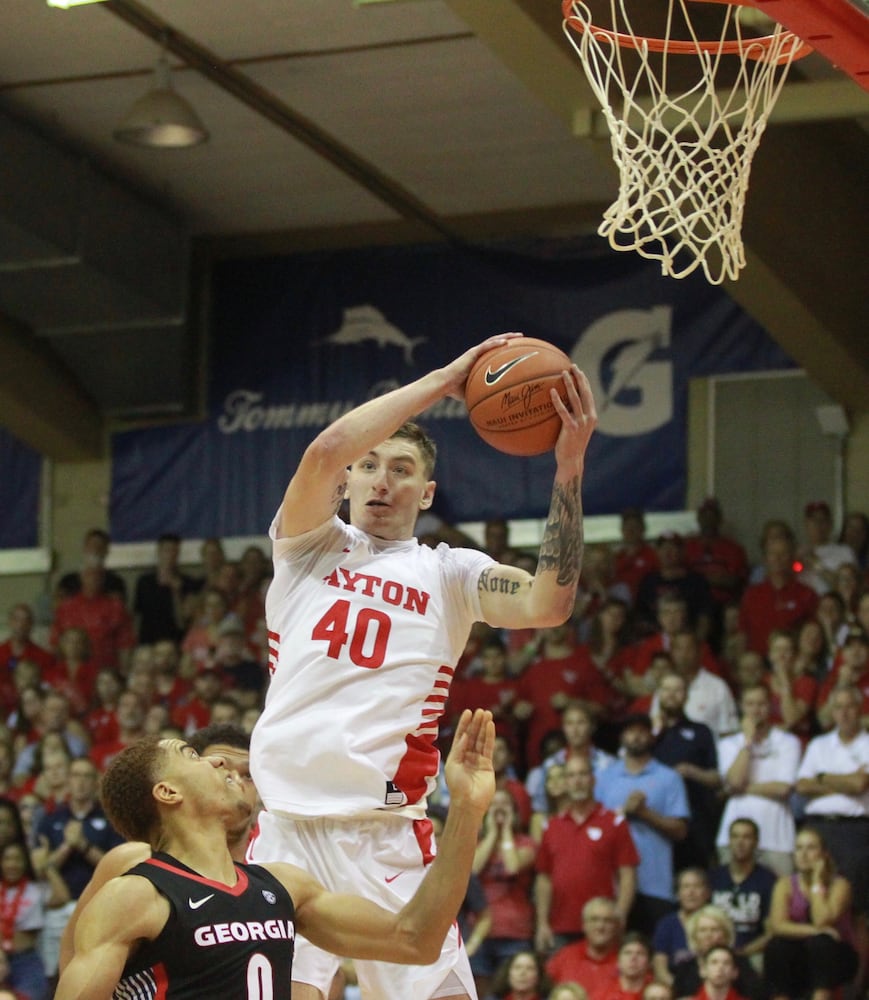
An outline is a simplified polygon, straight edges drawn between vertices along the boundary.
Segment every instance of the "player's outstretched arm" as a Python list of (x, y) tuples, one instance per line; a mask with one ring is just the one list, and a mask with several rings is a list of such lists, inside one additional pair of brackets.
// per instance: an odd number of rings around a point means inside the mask
[(432, 371), (415, 381), (364, 403), (343, 415), (322, 431), (306, 449), (297, 469), (286, 490), (282, 506), (279, 532), (282, 537), (291, 537), (313, 529), (333, 515), (343, 501), (347, 467), (393, 434), (403, 423), (446, 396), (461, 398), (468, 375), (479, 355), (522, 334), (507, 333), (491, 337), (465, 352), (445, 367)]
[(80, 916), (75, 933), (75, 953), (60, 978), (54, 1000), (110, 1000), (120, 979), (134, 943), (142, 939), (154, 939), (159, 933), (169, 916), (169, 904), (146, 879), (132, 876), (112, 879), (96, 894)]
[(537, 569), (534, 577), (517, 568), (499, 564), (484, 571), (480, 578), (479, 587), (484, 619), (492, 626), (509, 628), (554, 626), (565, 622), (573, 610), (583, 555), (583, 522), (581, 488), (587, 446), (597, 423), (596, 409), (587, 377), (575, 365), (563, 374), (567, 395), (567, 404), (553, 388), (550, 396), (563, 424), (555, 446), (556, 468), (549, 513), (540, 548)]
[(72, 958), (74, 949), (74, 936), (79, 917), (92, 898), (107, 882), (129, 870), (139, 863), (150, 857), (151, 851), (148, 843), (128, 842), (117, 846), (108, 851), (99, 861), (87, 885), (79, 898), (61, 937), (59, 964), (59, 971), (62, 973)]
[(460, 719), (445, 771), (452, 798), (444, 831), (438, 845), (438, 855), (415, 895), (398, 913), (392, 913), (361, 897), (328, 893), (310, 877), (287, 865), (265, 865), (285, 884), (296, 902), (296, 928), (310, 940), (328, 951), (348, 957), (374, 959), (407, 964), (428, 964), (435, 960), (465, 896), (479, 828), (494, 791), (492, 760), (495, 730), (490, 712), (466, 710)]

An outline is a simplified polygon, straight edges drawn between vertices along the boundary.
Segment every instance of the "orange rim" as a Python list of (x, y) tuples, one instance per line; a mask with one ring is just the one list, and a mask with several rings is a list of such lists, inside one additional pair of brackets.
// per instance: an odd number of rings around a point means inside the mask
[[(701, 51), (715, 54), (738, 55), (744, 58), (760, 61), (767, 59), (773, 44), (780, 40), (780, 36), (770, 35), (747, 39), (719, 40), (684, 40), (664, 39), (618, 32), (595, 25), (585, 25), (573, 12), (574, 0), (562, 0), (562, 7), (565, 23), (579, 34), (589, 33), (596, 39), (606, 39), (624, 48), (640, 49), (640, 43), (645, 42), (648, 50), (653, 52), (691, 55)], [(791, 32), (785, 32), (784, 37), (789, 43), (776, 60), (778, 64), (802, 58), (812, 52), (812, 47)], [(752, 7), (750, 0), (695, 0), (695, 2), (718, 2), (727, 5)]]

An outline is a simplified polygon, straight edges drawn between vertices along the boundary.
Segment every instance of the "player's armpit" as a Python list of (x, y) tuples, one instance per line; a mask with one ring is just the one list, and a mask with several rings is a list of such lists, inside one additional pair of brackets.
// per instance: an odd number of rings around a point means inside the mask
[(98, 863), (88, 884), (77, 901), (76, 906), (64, 930), (61, 941), (59, 967), (62, 974), (73, 955), (74, 935), (79, 917), (91, 899), (108, 881), (122, 874), (150, 856), (150, 848), (146, 843), (128, 842), (111, 849)]
[(74, 955), (60, 979), (54, 1000), (110, 1000), (127, 960), (139, 940), (156, 938), (169, 918), (169, 903), (146, 879), (133, 876), (113, 878), (94, 897), (81, 914), (75, 932)]

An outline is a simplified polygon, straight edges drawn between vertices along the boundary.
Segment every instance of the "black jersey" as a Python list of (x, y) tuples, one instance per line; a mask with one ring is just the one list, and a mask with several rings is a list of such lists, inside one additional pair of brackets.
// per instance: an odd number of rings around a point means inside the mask
[(288, 891), (268, 872), (260, 866), (235, 864), (239, 881), (232, 887), (204, 878), (167, 854), (158, 853), (124, 874), (146, 877), (169, 902), (171, 913), (161, 933), (152, 941), (145, 941), (125, 966), (123, 978), (114, 993), (115, 1000), (289, 1000), (294, 940), (294, 906)]

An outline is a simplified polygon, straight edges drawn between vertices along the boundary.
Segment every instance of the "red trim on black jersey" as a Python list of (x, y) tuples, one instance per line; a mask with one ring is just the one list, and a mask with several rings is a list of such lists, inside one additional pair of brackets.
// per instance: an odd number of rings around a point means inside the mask
[(247, 889), (249, 882), (246, 872), (236, 864), (234, 865), (238, 878), (235, 886), (228, 886), (223, 883), (209, 879), (198, 874), (171, 864), (159, 859), (151, 857), (143, 862), (176, 874), (181, 875), (191, 880), (234, 896), (239, 896)]

